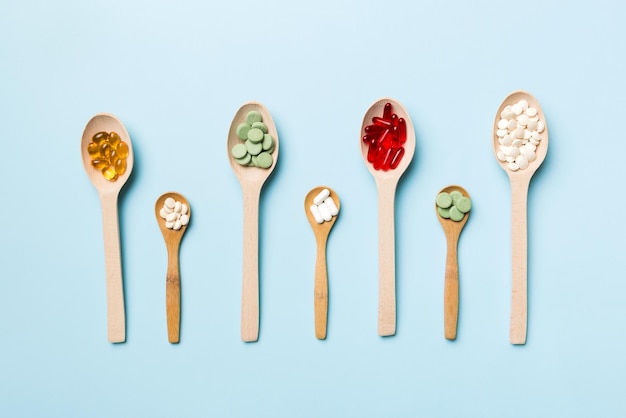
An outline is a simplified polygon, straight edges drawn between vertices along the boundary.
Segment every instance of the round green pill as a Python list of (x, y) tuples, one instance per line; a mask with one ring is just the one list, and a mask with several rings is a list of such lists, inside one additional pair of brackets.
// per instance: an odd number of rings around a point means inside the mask
[(459, 211), (456, 206), (452, 206), (450, 209), (449, 213), (450, 217), (453, 221), (458, 222), (462, 220), (465, 215), (465, 214)]
[(449, 208), (452, 204), (452, 198), (449, 193), (445, 192), (441, 192), (436, 198), (436, 203), (439, 208)]
[(448, 208), (444, 208), (438, 207), (437, 209), (439, 216), (443, 217), (441, 218), (449, 219), (450, 217), (450, 209)]
[(259, 167), (264, 168), (268, 168), (272, 165), (273, 161), (273, 159), (271, 155), (267, 152), (261, 152), (257, 157), (257, 163)]
[(249, 164), (251, 160), (251, 156), (250, 154), (246, 152), (245, 156), (241, 158), (236, 158), (237, 163), (241, 165), (247, 165)]
[(459, 211), (463, 213), (467, 213), (470, 211), (471, 207), (471, 202), (470, 198), (463, 196), (458, 201), (456, 205), (456, 207)]
[(248, 112), (246, 118), (246, 122), (251, 125), (256, 122), (262, 122), (262, 118), (261, 113), (255, 110), (251, 110), (253, 111)]
[(459, 191), (455, 190), (450, 193), (450, 195), (452, 199), (452, 204), (456, 206), (458, 201), (461, 197), (463, 197), (462, 193)]
[(253, 141), (248, 140), (246, 141), (245, 142), (245, 146), (247, 150), (251, 155), (255, 156), (262, 152), (262, 143), (258, 142), (258, 143), (253, 142)]
[(252, 128), (248, 131), (247, 138), (247, 139), (255, 143), (259, 143), (263, 141), (264, 137), (264, 135), (263, 131), (258, 128)]
[(239, 139), (243, 140), (247, 140), (249, 130), (251, 129), (251, 125), (247, 123), (242, 123), (238, 125), (236, 129), (236, 133)]
[(240, 159), (245, 157), (245, 156), (248, 152), (244, 144), (240, 143), (239, 143), (232, 147), (231, 154), (235, 159)]
[(262, 122), (258, 121), (260, 122), (256, 122), (252, 123), (251, 127), (260, 129), (265, 134), (269, 133), (268, 132), (268, 129), (266, 125)]
[(262, 144), (263, 150), (267, 151), (271, 149), (273, 150), (274, 142), (273, 138), (271, 135), (267, 134), (265, 134), (263, 139), (263, 143)]

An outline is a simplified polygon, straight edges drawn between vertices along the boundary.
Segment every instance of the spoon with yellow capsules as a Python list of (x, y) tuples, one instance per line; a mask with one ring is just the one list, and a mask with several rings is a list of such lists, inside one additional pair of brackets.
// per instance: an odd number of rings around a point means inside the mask
[(98, 192), (102, 207), (107, 303), (108, 340), (113, 343), (124, 342), (126, 333), (125, 328), (125, 313), (118, 217), (118, 200), (119, 192), (127, 181), (132, 171), (134, 161), (131, 141), (126, 129), (120, 120), (112, 114), (100, 113), (91, 118), (84, 130), (81, 142), (81, 154), (85, 171)]

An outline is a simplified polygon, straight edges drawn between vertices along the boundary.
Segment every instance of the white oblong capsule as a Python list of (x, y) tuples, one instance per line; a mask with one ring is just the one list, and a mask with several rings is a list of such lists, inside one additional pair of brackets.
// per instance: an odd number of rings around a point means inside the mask
[(323, 202), (318, 205), (319, 212), (325, 221), (329, 221), (332, 220), (332, 215), (330, 210), (328, 206)]
[(339, 212), (339, 210), (336, 205), (332, 197), (330, 196), (324, 200), (324, 202), (327, 206), (329, 209), (332, 216), (337, 216)]
[(314, 218), (317, 223), (320, 224), (324, 222), (324, 218), (323, 218), (317, 205), (313, 204), (315, 205), (311, 205), (310, 210), (310, 211)]
[(318, 205), (322, 203), (330, 194), (329, 190), (327, 189), (323, 189), (314, 199), (313, 203), (316, 205)]

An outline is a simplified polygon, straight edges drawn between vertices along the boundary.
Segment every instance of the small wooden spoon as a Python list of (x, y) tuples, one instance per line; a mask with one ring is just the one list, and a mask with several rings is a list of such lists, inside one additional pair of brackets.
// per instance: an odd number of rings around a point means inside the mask
[(501, 104), (495, 116), (492, 139), (493, 152), (495, 156), (500, 148), (496, 132), (501, 113), (505, 106), (515, 104), (520, 100), (525, 99), (530, 106), (537, 109), (539, 120), (544, 122), (545, 130), (541, 135), (542, 139), (535, 152), (536, 159), (529, 163), (528, 167), (514, 172), (507, 168), (506, 163), (500, 162), (496, 155), (496, 160), (507, 174), (510, 180), (512, 195), (512, 293), (510, 328), (510, 343), (515, 344), (525, 344), (527, 331), (527, 198), (530, 179), (545, 159), (548, 148), (548, 132), (547, 123), (541, 107), (535, 97), (526, 91), (515, 91), (508, 95)]
[[(359, 141), (364, 162), (374, 178), (378, 189), (379, 231), (379, 296), (378, 319), (378, 335), (383, 336), (390, 336), (395, 334), (396, 328), (395, 259), (395, 247), (394, 214), (395, 192), (398, 181), (409, 165), (413, 157), (415, 149), (415, 131), (409, 115), (401, 104), (392, 98), (382, 98), (370, 106), (363, 119)], [(368, 145), (361, 140), (365, 133), (365, 127), (371, 124), (374, 116), (382, 116), (385, 103), (391, 103), (393, 112), (406, 121), (406, 131), (405, 153), (397, 168), (387, 171), (375, 170), (372, 164), (367, 161)]]
[[(456, 337), (458, 317), (459, 293), (459, 280), (457, 250), (459, 238), (461, 232), (469, 217), (470, 213), (466, 213), (463, 219), (458, 222), (441, 217), (438, 212), (436, 203), (435, 210), (438, 218), (443, 228), (447, 242), (447, 252), (444, 291), (444, 337), (449, 340), (454, 340)], [(459, 191), (466, 197), (471, 198), (466, 190), (460, 186), (452, 185), (442, 189), (439, 193), (445, 192), (450, 193), (454, 191)]]
[[(125, 342), (125, 315), (119, 232), (118, 213), (118, 197), (121, 189), (127, 181), (132, 171), (134, 159), (131, 141), (126, 129), (120, 120), (112, 114), (100, 113), (90, 119), (83, 132), (81, 143), (81, 155), (85, 171), (98, 192), (102, 208), (106, 282), (107, 304), (108, 340), (113, 343)], [(112, 182), (105, 179), (100, 171), (91, 165), (91, 158), (87, 150), (88, 145), (92, 140), (93, 135), (101, 131), (110, 132), (116, 132), (124, 142), (128, 145), (129, 153), (126, 160), (127, 168), (125, 173)]]
[[(227, 145), (227, 151), (230, 164), (241, 185), (243, 194), (243, 268), (241, 334), (242, 341), (253, 342), (258, 340), (259, 330), (259, 288), (258, 265), (258, 225), (260, 194), (263, 185), (274, 169), (277, 163), (279, 154), (279, 141), (275, 125), (269, 112), (260, 102), (248, 102), (239, 109), (234, 117), (229, 130)], [(275, 139), (275, 148), (272, 154), (273, 160), (272, 166), (266, 169), (256, 167), (242, 166), (232, 157), (231, 150), (234, 145), (242, 142), (238, 137), (236, 131), (237, 126), (245, 120), (247, 113), (253, 110), (259, 111), (262, 116), (263, 122), (268, 127), (268, 133)]]
[(339, 210), (340, 208), (340, 202), (338, 196), (331, 188), (323, 186), (319, 186), (312, 189), (306, 196), (304, 202), (304, 209), (308, 220), (311, 225), (316, 239), (317, 247), (314, 288), (315, 335), (319, 339), (325, 339), (327, 331), (328, 297), (328, 280), (326, 256), (326, 247), (328, 236), (338, 216), (333, 216), (331, 220), (318, 224), (315, 219), (310, 209), (314, 203), (314, 199), (323, 189), (328, 189), (332, 198)]
[(180, 283), (179, 254), (180, 244), (183, 236), (189, 224), (181, 226), (179, 230), (170, 229), (166, 227), (165, 220), (160, 216), (160, 212), (164, 205), (165, 200), (170, 197), (177, 201), (187, 205), (187, 214), (191, 219), (191, 210), (188, 201), (183, 195), (173, 192), (169, 192), (160, 196), (155, 203), (155, 213), (157, 220), (165, 241), (168, 255), (168, 264), (166, 278), (166, 311), (168, 334), (168, 339), (170, 343), (178, 343), (180, 339)]

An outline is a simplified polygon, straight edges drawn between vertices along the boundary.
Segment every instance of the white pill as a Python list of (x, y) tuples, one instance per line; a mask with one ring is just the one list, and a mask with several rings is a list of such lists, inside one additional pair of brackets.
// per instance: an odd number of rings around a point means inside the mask
[(171, 213), (169, 213), (166, 217), (166, 221), (169, 222), (173, 222), (178, 219), (178, 214), (177, 214), (173, 212)]
[(541, 139), (541, 135), (537, 132), (532, 132), (531, 134), (531, 138), (537, 140), (535, 141), (540, 141)]
[(165, 219), (167, 215), (167, 211), (166, 213), (165, 208), (162, 207), (160, 210), (159, 214), (161, 217), (161, 218)]
[(529, 105), (527, 101), (523, 99), (518, 102), (518, 103), (521, 107), (524, 112), (528, 107)]
[(329, 197), (324, 200), (324, 202), (328, 207), (330, 211), (332, 216), (336, 216), (339, 212), (339, 210), (336, 205), (332, 197), (329, 196)]
[(328, 206), (323, 202), (318, 205), (318, 206), (320, 213), (322, 217), (325, 221), (329, 221), (332, 219), (332, 215), (330, 210)]
[(509, 131), (512, 131), (516, 129), (517, 125), (517, 121), (513, 119), (512, 119), (508, 121), (507, 127)]
[(516, 147), (520, 147), (522, 144), (522, 140), (518, 139), (516, 139), (512, 141), (511, 146)]
[(504, 162), (506, 157), (505, 157), (504, 153), (500, 150), (499, 152), (498, 150), (496, 154), (499, 161)]
[(524, 128), (520, 127), (518, 127), (515, 131), (514, 135), (515, 135), (516, 138), (520, 138), (520, 139), (524, 137)]
[(537, 125), (538, 125), (537, 121), (529, 121), (528, 126), (527, 124), (527, 129), (529, 129), (531, 131), (535, 131), (537, 129)]
[(174, 222), (166, 222), (165, 224), (166, 228), (171, 229), (173, 228), (174, 224)]
[(175, 205), (175, 201), (173, 198), (169, 197), (167, 198), (166, 198), (164, 202), (164, 206), (167, 208), (173, 209)]
[(523, 139), (526, 139), (527, 140), (531, 138), (531, 132), (529, 130), (525, 129), (523, 135)]
[(533, 107), (528, 107), (525, 112), (529, 117), (533, 117), (537, 115), (537, 109)]
[(511, 110), (515, 115), (519, 115), (521, 114), (523, 110), (521, 105), (519, 103), (511, 106)]
[(520, 153), (519, 148), (515, 147), (511, 146), (513, 147), (510, 147), (510, 150), (508, 155), (514, 158), (516, 158), (519, 154)]
[(537, 139), (531, 137), (529, 141), (529, 143), (531, 143), (535, 145), (539, 145), (540, 141)]
[(537, 128), (537, 132), (542, 133), (544, 131), (545, 127), (545, 126), (544, 122), (540, 121), (539, 120)]
[(184, 214), (180, 216), (180, 221), (183, 226), (188, 224), (190, 219), (188, 215), (186, 214)]
[(527, 161), (530, 162), (534, 161), (536, 157), (536, 155), (534, 151), (530, 149), (526, 148), (525, 147), (522, 151), (523, 154)]
[(501, 146), (500, 148), (504, 155), (510, 155), (510, 152), (511, 146)]
[(535, 151), (536, 149), (536, 145), (533, 144), (529, 142), (530, 143), (525, 144), (524, 148), (529, 149), (527, 150)]
[(498, 126), (498, 129), (506, 129), (508, 125), (508, 120), (504, 119), (500, 119), (497, 126)]
[(522, 154), (521, 154), (515, 159), (515, 163), (519, 166), (520, 169), (524, 169), (528, 167), (528, 161), (524, 155)]
[(181, 221), (178, 219), (174, 222), (173, 229), (176, 230), (180, 230), (180, 229), (182, 225)]
[(510, 163), (514, 162), (515, 159), (511, 156), (506, 156), (505, 159), (506, 162)]
[(324, 219), (321, 214), (318, 206), (314, 204), (315, 205), (311, 205), (310, 210), (310, 211), (314, 218), (317, 223), (320, 224), (324, 222)]
[(508, 109), (510, 110), (503, 111), (501, 115), (503, 119), (504, 118), (508, 120), (513, 119), (514, 119), (516, 115), (515, 114), (512, 110)]
[(181, 213), (182, 207), (182, 203), (176, 200), (174, 208), (174, 212), (179, 213)]
[(168, 214), (173, 212), (173, 208), (168, 207), (164, 205), (163, 208), (165, 212), (166, 213)]
[(512, 171), (516, 171), (520, 168), (519, 167), (515, 162), (509, 162), (507, 165), (508, 168)]
[(506, 135), (502, 138), (502, 141), (501, 145), (508, 146), (509, 146), (512, 144), (513, 138), (512, 139), (511, 135)]
[(530, 117), (529, 120), (533, 122), (537, 122), (539, 119), (539, 117), (537, 116), (533, 116), (535, 117)]
[(181, 215), (183, 215), (187, 214), (188, 210), (188, 208), (187, 204), (183, 203), (182, 202), (181, 211)]
[(518, 124), (524, 126), (524, 127), (528, 125), (529, 121), (529, 117), (523, 114), (519, 116), (518, 115), (517, 120)]
[(314, 201), (313, 201), (315, 205), (318, 205), (324, 201), (330, 194), (329, 190), (327, 189), (323, 189), (314, 199)]
[(496, 132), (497, 136), (499, 137), (503, 137), (509, 132), (505, 129), (498, 129)]

